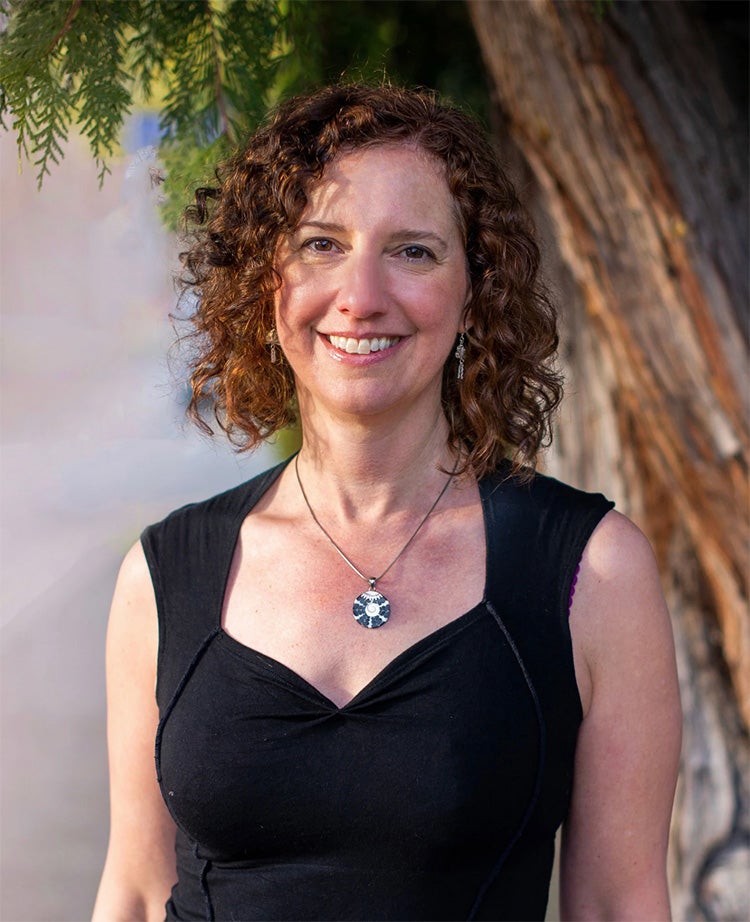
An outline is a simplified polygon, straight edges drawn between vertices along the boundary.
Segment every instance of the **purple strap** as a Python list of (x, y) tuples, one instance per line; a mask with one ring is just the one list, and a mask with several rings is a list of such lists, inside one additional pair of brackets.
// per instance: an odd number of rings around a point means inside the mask
[(568, 603), (568, 615), (570, 616), (572, 605), (573, 600), (575, 593), (575, 588), (577, 583), (581, 565), (579, 561), (572, 579)]

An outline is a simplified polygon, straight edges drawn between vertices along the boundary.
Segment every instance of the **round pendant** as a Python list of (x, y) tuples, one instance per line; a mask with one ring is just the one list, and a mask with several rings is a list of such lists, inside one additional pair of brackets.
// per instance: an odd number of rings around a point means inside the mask
[(374, 589), (363, 591), (355, 600), (353, 606), (353, 614), (356, 621), (361, 625), (367, 628), (377, 628), (383, 625), (390, 618), (390, 604), (386, 597)]

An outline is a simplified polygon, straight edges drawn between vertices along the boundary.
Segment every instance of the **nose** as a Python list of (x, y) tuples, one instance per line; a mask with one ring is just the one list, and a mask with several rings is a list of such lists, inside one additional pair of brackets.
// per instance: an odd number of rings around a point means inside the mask
[(337, 303), (338, 311), (362, 319), (385, 312), (387, 305), (387, 294), (383, 269), (377, 255), (366, 252), (351, 252), (340, 268), (341, 274)]

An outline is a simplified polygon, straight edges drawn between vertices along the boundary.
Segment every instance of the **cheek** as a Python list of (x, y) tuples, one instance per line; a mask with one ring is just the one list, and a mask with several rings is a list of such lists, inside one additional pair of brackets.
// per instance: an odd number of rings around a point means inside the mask
[(275, 299), (275, 311), (277, 328), (293, 329), (303, 322), (306, 309), (310, 302), (310, 293), (306, 290), (306, 286), (295, 280), (287, 278), (283, 280)]
[(277, 293), (275, 301), (275, 325), (279, 342), (293, 369), (301, 362), (307, 361), (311, 353), (317, 334), (316, 330), (319, 324), (320, 311), (315, 309), (315, 298), (308, 286), (285, 284)]
[(331, 283), (325, 273), (306, 271), (304, 267), (296, 267), (285, 270), (281, 277), (281, 286), (276, 295), (276, 315), (284, 314), (287, 318), (289, 323), (294, 323), (296, 318), (307, 315), (312, 316), (320, 306), (331, 294)]
[(275, 300), (275, 325), (279, 341), (282, 349), (286, 355), (294, 354), (295, 338), (293, 332), (294, 327), (295, 305), (294, 293), (285, 286), (277, 294)]
[(437, 281), (422, 293), (420, 300), (421, 309), (435, 327), (444, 326), (453, 335), (458, 329), (462, 322), (465, 308), (469, 300), (470, 294), (468, 287), (468, 280), (464, 277), (459, 275)]

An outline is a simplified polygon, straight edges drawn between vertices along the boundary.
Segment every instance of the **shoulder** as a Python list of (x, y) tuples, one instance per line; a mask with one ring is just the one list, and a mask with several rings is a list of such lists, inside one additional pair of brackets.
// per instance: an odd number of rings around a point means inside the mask
[(179, 507), (159, 521), (148, 526), (144, 530), (141, 539), (150, 562), (153, 547), (165, 539), (172, 541), (178, 540), (181, 535), (191, 534), (197, 530), (210, 530), (223, 523), (234, 523), (238, 517), (244, 517), (247, 513), (279, 476), (288, 463), (288, 459), (246, 481), (211, 497)]
[(549, 579), (556, 580), (560, 606), (566, 621), (571, 584), (585, 548), (593, 533), (615, 504), (600, 493), (589, 493), (538, 472), (528, 472), (526, 477), (513, 476), (507, 464), (491, 476), (480, 481), (480, 492), (487, 516), (489, 530), (513, 537), (517, 557), (520, 561), (524, 555), (539, 562), (532, 578), (538, 579), (542, 570)]
[(115, 602), (119, 603), (119, 607), (130, 607), (134, 603), (139, 611), (143, 602), (153, 600), (153, 589), (148, 565), (141, 542), (136, 542), (129, 550), (123, 560), (118, 574), (115, 591)]
[(617, 577), (626, 579), (630, 577), (648, 575), (658, 577), (655, 557), (649, 541), (637, 525), (624, 515), (613, 510), (603, 518), (592, 535), (587, 550), (587, 565), (594, 576), (600, 580)]
[[(652, 608), (657, 608), (660, 614), (666, 612), (656, 559), (648, 539), (632, 521), (612, 509), (600, 521), (590, 536), (581, 561), (581, 571), (576, 596), (576, 612), (585, 614), (589, 621), (606, 621), (609, 627), (615, 627), (615, 614), (622, 609), (627, 610), (630, 622), (651, 619), (653, 614)], [(602, 603), (607, 603), (607, 609), (613, 613), (609, 618), (604, 615)]]
[(600, 510), (607, 511), (613, 507), (614, 503), (598, 492), (588, 492), (535, 470), (526, 470), (519, 474), (513, 472), (509, 463), (504, 463), (497, 471), (480, 480), (480, 489), (490, 498), (500, 498), (535, 509), (540, 515), (548, 511), (577, 510), (584, 512), (591, 510)]
[(207, 498), (186, 504), (172, 511), (161, 520), (150, 527), (158, 527), (166, 524), (213, 514), (219, 515), (236, 509), (259, 498), (280, 475), (289, 462), (289, 458), (282, 462), (233, 487)]
[(137, 541), (125, 556), (119, 571), (109, 616), (107, 645), (108, 670), (111, 674), (114, 667), (123, 662), (132, 665), (135, 660), (153, 666), (156, 661), (157, 631), (158, 631), (155, 595), (150, 572), (141, 544)]
[(585, 665), (585, 672), (579, 679), (585, 711), (593, 696), (612, 695), (615, 699), (632, 677), (640, 675), (646, 667), (656, 676), (661, 671), (671, 672), (674, 664), (674, 652), (671, 626), (656, 560), (649, 542), (639, 528), (624, 515), (610, 510), (598, 524), (585, 547), (571, 610), (570, 622), (574, 645)]

